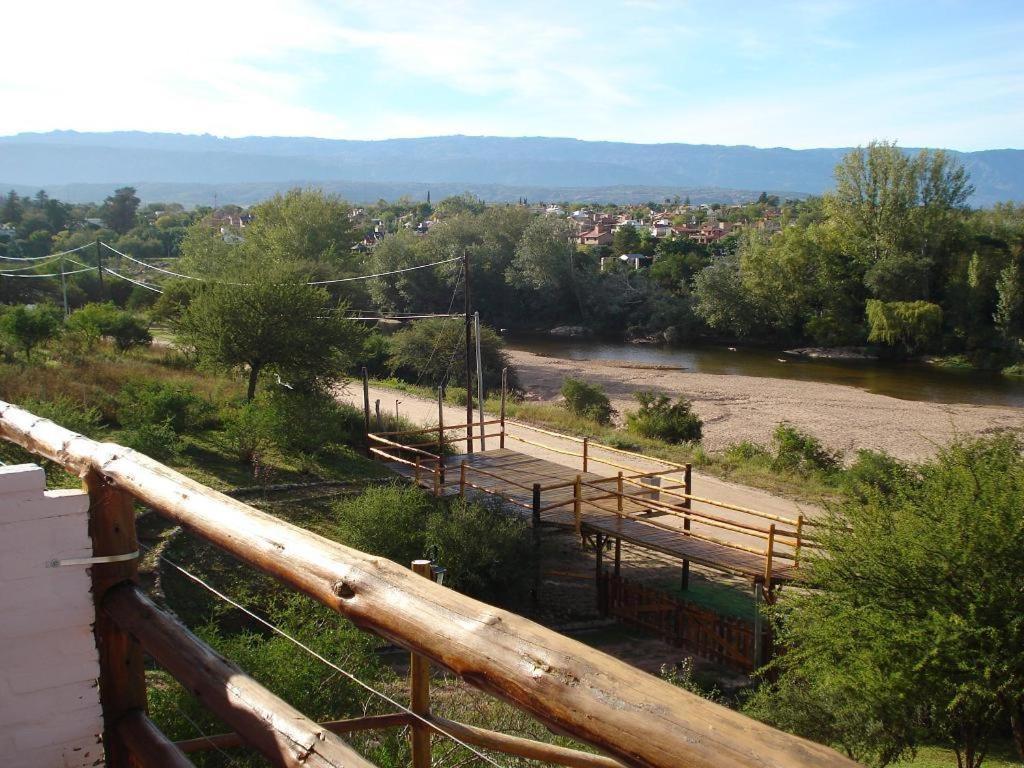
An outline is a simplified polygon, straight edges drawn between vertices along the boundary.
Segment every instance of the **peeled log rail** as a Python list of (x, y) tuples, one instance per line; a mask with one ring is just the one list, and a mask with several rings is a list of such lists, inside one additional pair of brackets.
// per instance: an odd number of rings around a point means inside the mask
[(858, 765), (829, 748), (776, 730), (657, 679), (629, 665), (514, 614), (480, 602), (440, 586), (395, 563), (338, 544), (216, 492), (134, 451), (112, 444), (100, 444), (8, 404), (0, 402), (0, 436), (82, 475), (92, 467), (120, 488), (222, 549), (345, 615), (357, 625), (427, 657), (485, 691), (509, 701), (549, 725), (642, 768), (721, 768), (728, 766), (767, 768)]
[(259, 750), (272, 764), (288, 768), (375, 768), (345, 742), (280, 699), (194, 636), (184, 625), (157, 607), (134, 586), (126, 584), (110, 589), (103, 601), (102, 608), (119, 626), (137, 639), (148, 653), (206, 707), (236, 730), (245, 744)]
[(119, 718), (115, 726), (115, 731), (130, 753), (134, 764), (143, 768), (195, 768), (194, 764), (184, 755), (183, 751), (152, 723), (145, 713), (140, 710), (135, 710)]

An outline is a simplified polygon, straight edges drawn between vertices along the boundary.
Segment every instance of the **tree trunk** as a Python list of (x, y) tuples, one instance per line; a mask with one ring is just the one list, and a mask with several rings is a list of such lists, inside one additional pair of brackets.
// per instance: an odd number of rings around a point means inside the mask
[(251, 402), (254, 398), (259, 374), (261, 367), (259, 363), (250, 364), (250, 369), (247, 394), (247, 402)]
[(1010, 708), (1010, 720), (1012, 737), (1017, 750), (1022, 759), (1024, 759), (1024, 701), (1012, 704)]

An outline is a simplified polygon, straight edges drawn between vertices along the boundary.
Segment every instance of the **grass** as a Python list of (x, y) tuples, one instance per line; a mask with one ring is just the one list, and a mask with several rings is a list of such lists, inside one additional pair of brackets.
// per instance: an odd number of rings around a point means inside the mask
[[(947, 748), (930, 746), (919, 749), (915, 757), (907, 761), (893, 764), (901, 768), (957, 768), (957, 761), (954, 751)], [(1020, 768), (1024, 763), (1019, 757), (1011, 744), (1007, 741), (994, 744), (983, 764), (983, 768)]]
[[(726, 456), (724, 452), (710, 453), (698, 444), (670, 444), (660, 440), (644, 438), (611, 425), (603, 425), (591, 419), (573, 414), (559, 404), (515, 400), (508, 398), (506, 404), (506, 417), (528, 424), (580, 437), (585, 437), (614, 446), (679, 463), (692, 463), (695, 468), (720, 478), (800, 500), (818, 502), (834, 498), (838, 490), (835, 475), (780, 470), (760, 456), (745, 459)], [(415, 385), (390, 378), (374, 380), (375, 385), (430, 399), (436, 398), (436, 392), (428, 387)], [(492, 394), (485, 399), (485, 411), (493, 417), (500, 412), (500, 397)], [(448, 404), (461, 405), (459, 397), (465, 390), (455, 390), (456, 397), (446, 398)]]

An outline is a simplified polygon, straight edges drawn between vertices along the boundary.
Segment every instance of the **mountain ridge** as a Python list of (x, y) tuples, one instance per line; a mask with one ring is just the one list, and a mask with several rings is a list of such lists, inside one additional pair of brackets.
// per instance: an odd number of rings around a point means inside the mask
[[(263, 136), (226, 138), (203, 134), (55, 131), (0, 137), (0, 181), (9, 188), (131, 184), (144, 189), (159, 185), (224, 187), (248, 199), (243, 186), (280, 190), (290, 184), (341, 185), (357, 192), (354, 199), (364, 202), (375, 187), (417, 190), (423, 185), (489, 190), (496, 200), (518, 199), (519, 195), (598, 202), (637, 202), (633, 198), (612, 199), (615, 194), (641, 188), (667, 196), (692, 194), (694, 190), (720, 190), (731, 200), (763, 190), (791, 197), (819, 194), (831, 188), (833, 167), (850, 148), (799, 149), (676, 143), (642, 144), (549, 137), (496, 137), (459, 135), (402, 139), (358, 140)], [(1001, 149), (972, 152), (949, 151), (966, 165), (976, 187), (974, 206), (1024, 199), (1024, 150)], [(591, 194), (565, 194), (589, 190)]]

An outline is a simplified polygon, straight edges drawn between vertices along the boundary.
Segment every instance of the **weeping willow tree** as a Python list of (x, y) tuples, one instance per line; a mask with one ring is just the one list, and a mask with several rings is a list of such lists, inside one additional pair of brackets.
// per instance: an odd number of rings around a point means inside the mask
[(941, 331), (943, 316), (941, 307), (934, 303), (923, 301), (904, 302), (900, 301), (887, 302), (874, 299), (867, 301), (866, 311), (869, 328), (869, 341), (882, 343), (892, 347), (902, 347), (908, 354), (923, 350), (936, 342)]

